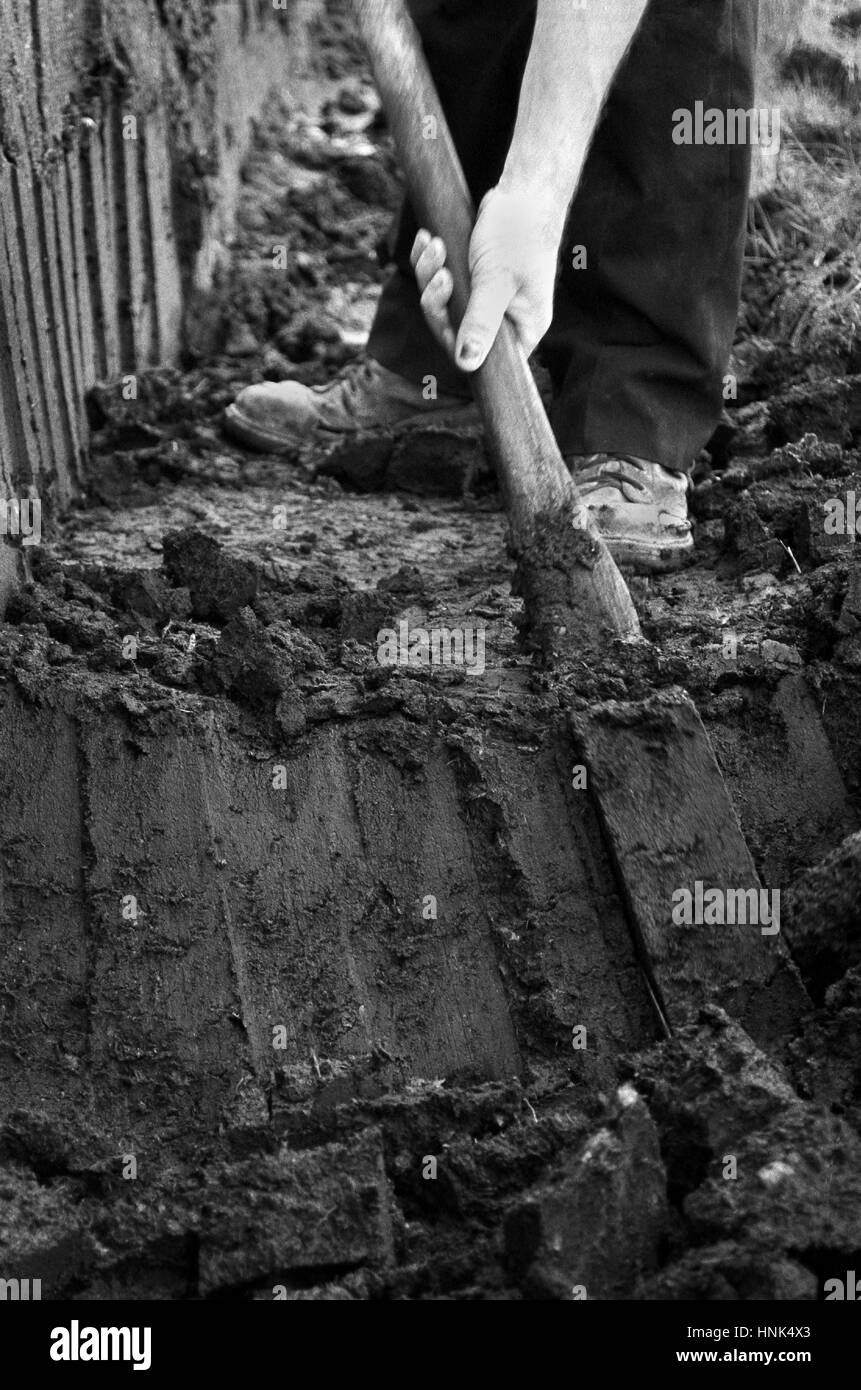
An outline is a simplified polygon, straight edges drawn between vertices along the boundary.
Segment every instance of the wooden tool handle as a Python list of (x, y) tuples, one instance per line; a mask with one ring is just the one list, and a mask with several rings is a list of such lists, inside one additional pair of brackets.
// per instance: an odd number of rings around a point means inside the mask
[[(552, 622), (564, 637), (583, 636), (583, 624), (626, 638), (639, 637), (639, 622), (627, 588), (578, 493), (563, 461), (534, 380), (512, 324), (505, 319), (485, 364), (472, 378), (487, 437), (496, 462), (510, 520), (512, 539), (523, 563), (537, 546), (543, 551), (539, 569), (575, 566), (571, 587), (578, 593), (555, 600)], [(469, 245), (476, 213), (414, 22), (403, 0), (355, 0), (354, 8), (417, 214), (428, 229), (444, 240), (454, 284), (451, 317), (459, 325), (470, 294)], [(542, 601), (543, 581), (533, 575), (532, 600)]]

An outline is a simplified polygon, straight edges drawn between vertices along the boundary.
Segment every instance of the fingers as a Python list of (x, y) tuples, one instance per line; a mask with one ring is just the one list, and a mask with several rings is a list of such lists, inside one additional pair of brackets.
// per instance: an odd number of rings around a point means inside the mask
[(473, 272), (471, 296), (456, 340), (455, 357), (457, 365), (465, 372), (474, 372), (482, 366), (497, 336), (499, 329), (516, 293), (516, 286), (513, 276), (504, 270), (484, 274), (478, 266)]
[(414, 271), (420, 257), (432, 239), (431, 234), (425, 229), (421, 229), (417, 234), (411, 251), (410, 258)]
[(432, 275), (444, 265), (446, 260), (446, 248), (441, 238), (432, 236), (427, 230), (423, 229), (418, 232), (413, 245), (410, 258), (420, 289), (424, 289)]
[(448, 353), (453, 356), (455, 348), (455, 334), (449, 317), (448, 308), (453, 293), (453, 282), (451, 274), (445, 264), (446, 250), (444, 242), (439, 238), (434, 238), (425, 230), (421, 230), (416, 238), (410, 255), (420, 292), (422, 309), (429, 326), (437, 339)]
[(444, 266), (432, 277), (421, 296), (421, 307), (428, 323), (438, 340), (451, 356), (455, 356), (456, 336), (449, 317), (448, 308), (453, 293), (453, 283), (451, 273)]
[(473, 373), (483, 365), (492, 347), (504, 318), (509, 315), (527, 357), (535, 347), (549, 326), (556, 264), (555, 251), (547, 258), (547, 267), (526, 262), (526, 269), (517, 274), (518, 261), (506, 239), (495, 233), (489, 219), (490, 205), (485, 198), (471, 244), (471, 295), (459, 332), (455, 333), (449, 311), (453, 293), (453, 277), (446, 265), (446, 244), (423, 228), (416, 236), (410, 258), (419, 288), (422, 311), (434, 336), (463, 372)]

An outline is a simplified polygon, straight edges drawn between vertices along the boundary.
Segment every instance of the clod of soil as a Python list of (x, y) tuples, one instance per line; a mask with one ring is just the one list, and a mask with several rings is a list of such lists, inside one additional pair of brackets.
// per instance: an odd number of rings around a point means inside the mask
[(853, 834), (822, 861), (795, 881), (786, 903), (786, 933), (792, 952), (807, 980), (814, 997), (821, 999), (826, 989), (853, 968), (861, 965), (861, 834)]

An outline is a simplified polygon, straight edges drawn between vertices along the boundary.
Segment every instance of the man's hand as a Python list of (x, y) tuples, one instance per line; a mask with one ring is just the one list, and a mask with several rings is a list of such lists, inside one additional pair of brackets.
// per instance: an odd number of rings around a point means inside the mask
[(521, 90), (514, 133), (500, 182), (483, 200), (470, 245), (471, 294), (464, 322), (456, 336), (447, 312), (453, 289), (443, 242), (420, 231), (411, 256), (421, 292), (424, 313), (436, 336), (464, 371), (474, 371), (483, 364), (505, 315), (512, 319), (527, 355), (537, 346), (550, 324), (558, 253), (566, 216), (580, 178), (594, 131), (616, 70), (638, 28), (648, 0), (601, 0), (601, 4), (575, 5), (566, 0), (537, 0), (536, 22)]
[(482, 201), (469, 248), (471, 284), (469, 304), (457, 335), (448, 315), (453, 286), (444, 242), (423, 229), (417, 236), (410, 256), (421, 294), (422, 310), (435, 336), (463, 371), (474, 372), (484, 363), (506, 314), (512, 322), (527, 357), (533, 351), (551, 324), (559, 245), (564, 227), (566, 201), (556, 208), (548, 207), (546, 196), (510, 191), (498, 184)]

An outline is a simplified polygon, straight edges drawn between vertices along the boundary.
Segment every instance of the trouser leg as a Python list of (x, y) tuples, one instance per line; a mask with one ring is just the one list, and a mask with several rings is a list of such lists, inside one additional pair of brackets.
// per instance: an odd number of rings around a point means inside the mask
[[(750, 161), (750, 145), (680, 145), (673, 142), (673, 113), (680, 108), (752, 108), (757, 0), (653, 0), (614, 83), (572, 210), (563, 247), (552, 326), (541, 347), (558, 391), (552, 420), (563, 454), (628, 453), (687, 470), (718, 422), (722, 408), (722, 387), (737, 317), (746, 224)], [(586, 247), (587, 269), (574, 269), (573, 246)]]
[[(552, 325), (540, 349), (557, 389), (552, 419), (563, 453), (627, 452), (685, 470), (711, 433), (721, 413), (723, 379), (737, 316), (751, 153), (748, 145), (679, 145), (673, 139), (675, 110), (694, 109), (697, 101), (722, 110), (752, 107), (757, 0), (651, 0), (640, 28), (616, 78), (591, 149), (566, 229)], [(416, 0), (414, 7), (430, 65), (476, 203), (500, 176), (512, 133), (519, 90), (534, 23), (535, 0)], [(468, 383), (438, 346), (424, 323), (408, 256), (418, 224), (407, 203), (402, 212), (393, 244), (395, 271), (385, 287), (369, 343), (369, 355), (416, 383), (433, 373), (441, 391), (468, 394)], [(574, 269), (573, 247), (585, 247), (587, 267)]]

